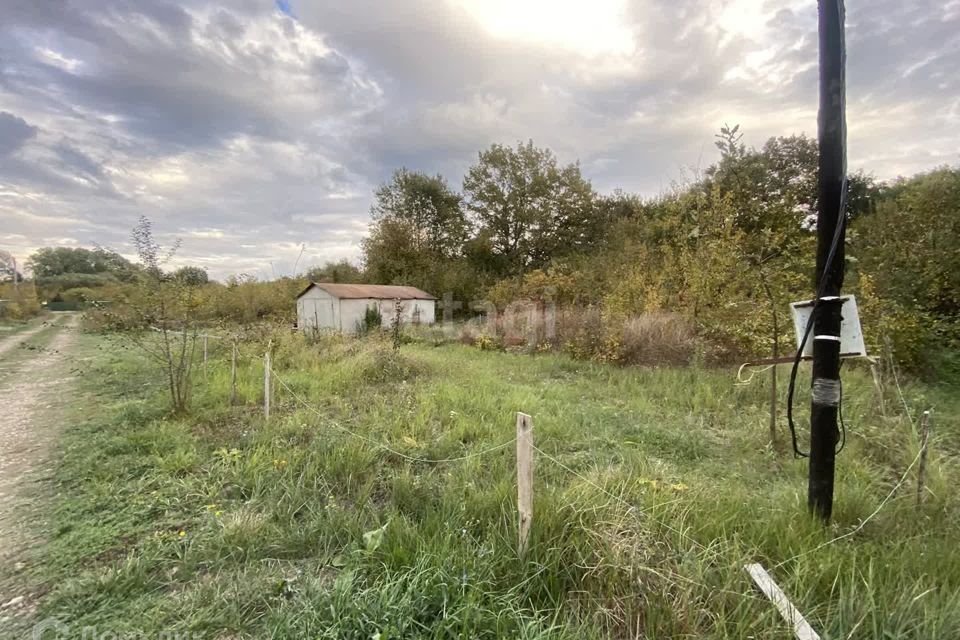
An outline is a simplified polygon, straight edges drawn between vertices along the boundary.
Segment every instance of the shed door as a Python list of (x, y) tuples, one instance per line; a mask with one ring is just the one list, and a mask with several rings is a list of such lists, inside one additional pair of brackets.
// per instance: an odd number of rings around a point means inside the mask
[(312, 299), (310, 322), (318, 329), (331, 328), (336, 327), (335, 323), (332, 299)]

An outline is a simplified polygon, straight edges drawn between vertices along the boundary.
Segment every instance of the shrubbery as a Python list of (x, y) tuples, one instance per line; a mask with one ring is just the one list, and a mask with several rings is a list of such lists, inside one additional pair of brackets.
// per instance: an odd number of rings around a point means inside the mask
[[(684, 362), (695, 356), (706, 362), (733, 362), (792, 353), (794, 341), (788, 303), (813, 297), (816, 195), (816, 142), (801, 135), (771, 139), (759, 150), (744, 147), (737, 128), (724, 128), (717, 142), (723, 156), (697, 180), (649, 201), (618, 192), (611, 196), (597, 195), (575, 165), (560, 166), (551, 153), (527, 143), (514, 148), (493, 145), (470, 171), (465, 194), (454, 193), (445, 179), (402, 170), (377, 191), (370, 236), (364, 244), (364, 271), (345, 263), (332, 263), (309, 271), (312, 278), (419, 286), (441, 298), (451, 295), (461, 320), (478, 311), (497, 319), (489, 327), (465, 327), (463, 340), (486, 347), (561, 349), (578, 357), (617, 362)], [(851, 175), (845, 292), (858, 296), (869, 352), (892, 353), (898, 363), (916, 371), (931, 373), (960, 346), (960, 265), (960, 169), (946, 168), (881, 185), (860, 174)], [(208, 324), (295, 323), (295, 299), (308, 281), (295, 277), (266, 282), (243, 276), (205, 284), (202, 271), (186, 267), (197, 287), (196, 320)], [(60, 249), (38, 252), (35, 264), (42, 266), (41, 294), (122, 302), (137, 296), (138, 266), (100, 251)], [(546, 340), (527, 306), (558, 309), (555, 338)], [(363, 321), (363, 331), (381, 327), (382, 319), (371, 316)], [(7, 315), (30, 314), (29, 307), (7, 304)], [(667, 344), (657, 353), (656, 338)]]
[(677, 314), (660, 312), (625, 318), (608, 316), (595, 307), (565, 307), (555, 311), (548, 311), (541, 306), (531, 303), (527, 305), (517, 305), (507, 312), (492, 318), (471, 321), (462, 325), (459, 332), (459, 342), (485, 350), (502, 349), (530, 352), (561, 351), (576, 358), (627, 365), (680, 365), (690, 363), (698, 354), (699, 344), (692, 325)]
[(0, 300), (4, 300), (0, 305), (0, 319), (22, 320), (37, 316), (41, 311), (41, 307), (37, 297), (33, 282), (28, 281), (19, 283), (19, 287), (15, 287), (13, 283), (0, 284)]

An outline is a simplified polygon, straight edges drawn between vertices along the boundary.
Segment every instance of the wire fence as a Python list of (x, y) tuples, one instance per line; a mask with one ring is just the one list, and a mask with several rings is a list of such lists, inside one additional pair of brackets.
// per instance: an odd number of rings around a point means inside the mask
[[(516, 444), (518, 440), (517, 436), (495, 445), (460, 456), (441, 458), (427, 458), (411, 456), (395, 449), (384, 443), (354, 431), (333, 420), (293, 390), (286, 380), (271, 366), (269, 375), (293, 398), (295, 402), (319, 417), (324, 425), (332, 427), (375, 447), (412, 463), (429, 464), (455, 463), (492, 454)], [(708, 552), (707, 547), (682, 530), (675, 527), (660, 519), (653, 517), (649, 512), (677, 503), (677, 499), (662, 501), (650, 507), (640, 508), (581, 474), (535, 445), (531, 448), (542, 457), (566, 472), (576, 477), (625, 508), (625, 513), (640, 520), (640, 516), (676, 534), (693, 547)], [(648, 569), (673, 586), (678, 586), (682, 582), (699, 587), (707, 591), (719, 591), (752, 599), (763, 600), (750, 593), (733, 592), (709, 586), (672, 571), (667, 572)]]
[[(417, 464), (444, 464), (455, 463), (494, 454), (517, 444), (519, 437), (515, 436), (497, 444), (461, 455), (439, 458), (413, 456), (398, 450), (386, 443), (351, 429), (334, 419), (295, 390), (289, 381), (262, 357), (246, 352), (234, 341), (233, 348), (238, 357), (251, 362), (263, 363), (264, 372), (298, 405), (316, 416), (324, 426), (333, 428), (400, 459)], [(712, 549), (692, 536), (689, 532), (654, 516), (652, 512), (664, 509), (679, 502), (679, 498), (659, 501), (650, 506), (640, 507), (610, 490), (569, 466), (540, 446), (532, 445), (540, 460), (545, 460), (599, 492), (624, 509), (625, 513), (639, 520), (645, 520), (675, 534), (690, 547), (709, 554)], [(815, 546), (795, 554), (773, 565), (771, 571), (778, 569), (810, 554), (854, 536), (865, 528), (890, 502), (906, 481), (923, 454), (920, 450), (890, 490), (871, 513), (847, 531)], [(748, 592), (731, 592), (706, 585), (672, 571), (666, 573), (647, 567), (642, 568), (675, 585), (682, 582), (711, 591), (724, 592), (751, 599), (764, 600)], [(898, 379), (896, 388), (903, 406), (908, 406)], [(743, 557), (738, 564), (750, 563), (754, 558)]]

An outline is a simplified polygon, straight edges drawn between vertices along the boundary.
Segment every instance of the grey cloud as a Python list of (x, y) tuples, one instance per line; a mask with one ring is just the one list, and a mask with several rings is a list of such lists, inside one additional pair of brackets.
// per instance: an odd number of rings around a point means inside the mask
[(34, 137), (37, 132), (37, 128), (29, 124), (22, 118), (6, 112), (0, 112), (0, 157), (11, 154), (21, 147), (24, 143)]
[[(155, 219), (157, 229), (184, 237), (181, 259), (206, 265), (215, 276), (291, 268), (302, 241), (309, 245), (302, 264), (357, 255), (373, 187), (400, 166), (442, 173), (455, 185), (483, 147), (529, 139), (555, 150), (563, 161), (580, 160), (587, 176), (603, 191), (619, 187), (653, 195), (716, 159), (712, 135), (724, 121), (741, 123), (752, 145), (770, 136), (815, 131), (817, 79), (816, 7), (813, 3), (766, 0), (741, 16), (726, 13), (740, 5), (719, 0), (628, 0), (621, 18), (635, 49), (590, 56), (574, 49), (491, 35), (455, 2), (419, 0), (293, 1), (294, 19), (275, 10), (268, 0), (241, 0), (220, 6), (205, 0), (63, 0), (56, 2), (13, 0), (4, 6), (0, 30), (0, 205), (8, 242), (23, 249), (66, 240), (123, 247), (127, 231), (141, 212)], [(960, 66), (960, 12), (930, 0), (908, 3), (848, 3), (848, 92), (851, 164), (885, 177), (960, 160), (960, 107), (954, 69)]]
[[(310, 54), (297, 47), (296, 34), (290, 32), (292, 21), (288, 21), (286, 34), (308, 65), (303, 69), (285, 69), (279, 52), (271, 42), (247, 46), (244, 25), (252, 16), (234, 16), (221, 9), (211, 15), (209, 22), (201, 27), (184, 9), (169, 4), (109, 2), (83, 12), (76, 8), (62, 16), (30, 12), (26, 21), (8, 28), (20, 45), (21, 71), (15, 76), (7, 74), (6, 81), (13, 91), (27, 92), (38, 84), (55, 86), (64, 111), (78, 106), (100, 113), (120, 115), (119, 125), (135, 136), (149, 138), (157, 151), (169, 152), (177, 148), (214, 145), (235, 134), (294, 139), (300, 127), (317, 113), (285, 103), (292, 89), (321, 110), (339, 117), (348, 116), (355, 100), (362, 96), (345, 60), (336, 54)], [(52, 32), (62, 36), (57, 39), (66, 56), (76, 56), (83, 64), (77, 73), (67, 72), (33, 56), (30, 50), (34, 42)], [(290, 87), (277, 87), (270, 82), (283, 72), (289, 72)]]
[(55, 147), (63, 168), (78, 175), (94, 180), (99, 180), (103, 178), (103, 171), (101, 165), (82, 152), (74, 148), (64, 141)]

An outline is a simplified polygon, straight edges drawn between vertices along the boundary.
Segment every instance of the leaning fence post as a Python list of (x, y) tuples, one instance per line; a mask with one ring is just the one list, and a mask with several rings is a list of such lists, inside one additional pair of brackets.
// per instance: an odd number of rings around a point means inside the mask
[(231, 358), (231, 389), (230, 402), (231, 406), (236, 405), (237, 395), (237, 346), (235, 341), (232, 345)]
[(517, 475), (519, 526), (519, 554), (523, 555), (526, 550), (531, 529), (533, 514), (533, 449), (532, 418), (526, 414), (518, 411), (516, 424), (517, 436)]
[(271, 364), (270, 347), (269, 344), (266, 353), (265, 351), (264, 360), (264, 410), (265, 420), (269, 420), (270, 414), (271, 390), (270, 378), (271, 374)]
[(917, 504), (920, 505), (923, 500), (923, 492), (925, 483), (926, 467), (930, 428), (931, 410), (923, 411), (921, 422), (921, 439), (919, 457), (917, 489)]

